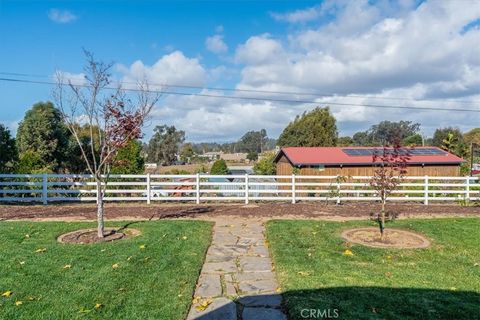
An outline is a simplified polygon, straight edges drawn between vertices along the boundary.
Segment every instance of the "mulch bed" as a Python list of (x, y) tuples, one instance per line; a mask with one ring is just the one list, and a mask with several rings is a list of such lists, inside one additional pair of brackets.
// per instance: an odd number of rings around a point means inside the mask
[(402, 249), (425, 248), (430, 246), (430, 241), (424, 236), (420, 234), (405, 230), (397, 229), (386, 229), (384, 241), (380, 239), (380, 232), (378, 228), (368, 227), (370, 228), (358, 228), (346, 230), (342, 233), (342, 238), (351, 243), (354, 243), (372, 247), (383, 248), (397, 248)]
[(139, 235), (140, 231), (133, 229), (125, 229), (105, 228), (104, 235), (103, 239), (97, 236), (97, 228), (94, 229), (84, 229), (78, 230), (61, 235), (57, 239), (58, 242), (72, 244), (88, 244), (105, 242), (109, 242), (123, 239)]
[[(193, 218), (223, 216), (268, 218), (289, 218), (293, 217), (306, 218), (327, 218), (332, 217), (343, 218), (369, 218), (371, 214), (379, 211), (380, 204), (372, 202), (347, 202), (340, 205), (327, 204), (323, 203), (257, 203), (246, 206), (242, 204), (164, 204), (158, 203), (150, 205), (143, 203), (110, 203), (105, 205), (105, 214), (107, 219), (126, 219), (130, 218), (145, 219), (179, 218), (188, 217)], [(0, 206), (0, 220), (31, 219), (59, 219), (66, 218), (96, 220), (96, 204), (50, 204), (46, 206), (38, 205), (8, 205)], [(471, 216), (480, 216), (480, 206), (461, 206), (457, 204), (431, 204), (427, 206), (419, 203), (388, 203), (387, 210), (400, 218), (404, 217)]]

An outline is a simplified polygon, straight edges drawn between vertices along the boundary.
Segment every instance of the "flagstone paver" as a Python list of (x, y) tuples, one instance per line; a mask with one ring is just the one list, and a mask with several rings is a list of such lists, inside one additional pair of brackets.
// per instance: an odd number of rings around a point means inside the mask
[(252, 219), (240, 219), (242, 220), (215, 221), (214, 231), (211, 245), (207, 252), (205, 263), (198, 281), (193, 304), (187, 319), (208, 320), (220, 319), (227, 320), (240, 318), (244, 320), (260, 320), (265, 319), (280, 320), (287, 319), (281, 309), (282, 296), (277, 293), (278, 285), (272, 266), (269, 252), (264, 235), (265, 229), (262, 222)]

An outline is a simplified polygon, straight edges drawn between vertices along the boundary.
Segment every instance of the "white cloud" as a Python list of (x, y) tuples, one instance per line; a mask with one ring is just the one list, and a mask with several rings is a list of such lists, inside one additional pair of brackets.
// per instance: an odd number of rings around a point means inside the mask
[(78, 17), (70, 11), (69, 10), (51, 9), (50, 9), (48, 13), (48, 15), (49, 19), (56, 23), (63, 24), (69, 23), (74, 21), (78, 19)]
[(307, 22), (318, 18), (321, 14), (320, 8), (317, 6), (311, 7), (306, 9), (298, 10), (284, 14), (273, 12), (269, 14), (277, 21), (283, 21), (291, 23), (298, 23)]
[(206, 38), (205, 43), (206, 48), (210, 51), (216, 54), (219, 54), (224, 53), (228, 51), (228, 47), (224, 41), (223, 39), (223, 35), (216, 34), (218, 35), (211, 36)]
[(130, 66), (118, 65), (117, 68), (120, 73), (123, 74), (123, 82), (128, 83), (146, 80), (154, 87), (164, 85), (173, 85), (178, 84), (194, 86), (203, 86), (208, 74), (197, 58), (188, 58), (180, 51), (175, 51), (165, 55), (158, 60), (151, 66), (145, 64), (140, 60), (133, 62)]
[(241, 62), (247, 64), (257, 65), (260, 67), (265, 64), (280, 58), (284, 58), (282, 46), (280, 42), (271, 38), (269, 34), (264, 34), (259, 36), (254, 36), (248, 39), (245, 44), (239, 46), (236, 51), (235, 58), (236, 62)]

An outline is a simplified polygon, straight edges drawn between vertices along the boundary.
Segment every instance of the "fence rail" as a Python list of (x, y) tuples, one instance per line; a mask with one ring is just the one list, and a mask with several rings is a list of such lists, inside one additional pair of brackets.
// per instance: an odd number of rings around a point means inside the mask
[[(187, 201), (198, 203), (209, 201), (241, 201), (247, 204), (251, 201), (289, 201), (293, 203), (300, 201), (330, 201), (339, 203), (343, 201), (378, 201), (379, 197), (369, 184), (371, 177), (365, 176), (342, 177), (334, 176), (312, 176), (290, 175), (277, 176), (253, 175), (167, 175), (147, 174), (145, 175), (111, 175), (105, 191), (105, 201), (144, 201), (148, 203), (163, 201)], [(0, 202), (37, 202), (45, 204), (52, 202), (83, 201), (96, 201), (96, 183), (91, 175), (31, 174), (27, 175), (17, 174), (0, 174)], [(427, 205), (433, 201), (473, 201), (480, 200), (480, 182), (478, 177), (448, 177), (418, 176), (416, 177), (406, 177), (388, 199), (390, 201), (412, 201), (421, 202)]]

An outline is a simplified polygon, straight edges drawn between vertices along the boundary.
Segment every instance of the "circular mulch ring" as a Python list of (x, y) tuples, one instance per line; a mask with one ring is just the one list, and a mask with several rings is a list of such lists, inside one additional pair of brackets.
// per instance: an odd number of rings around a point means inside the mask
[(397, 229), (385, 229), (385, 239), (381, 242), (379, 228), (369, 227), (365, 228), (358, 228), (346, 230), (341, 234), (342, 238), (349, 242), (363, 245), (371, 247), (384, 248), (398, 248), (402, 249), (425, 248), (430, 246), (430, 241), (424, 236), (420, 234), (405, 230)]
[(84, 229), (78, 230), (61, 235), (56, 240), (61, 243), (76, 244), (88, 244), (114, 241), (128, 238), (137, 236), (141, 233), (139, 230), (130, 228), (125, 229), (115, 228), (105, 228), (105, 234), (104, 238), (97, 238), (97, 231), (96, 227), (91, 229)]

